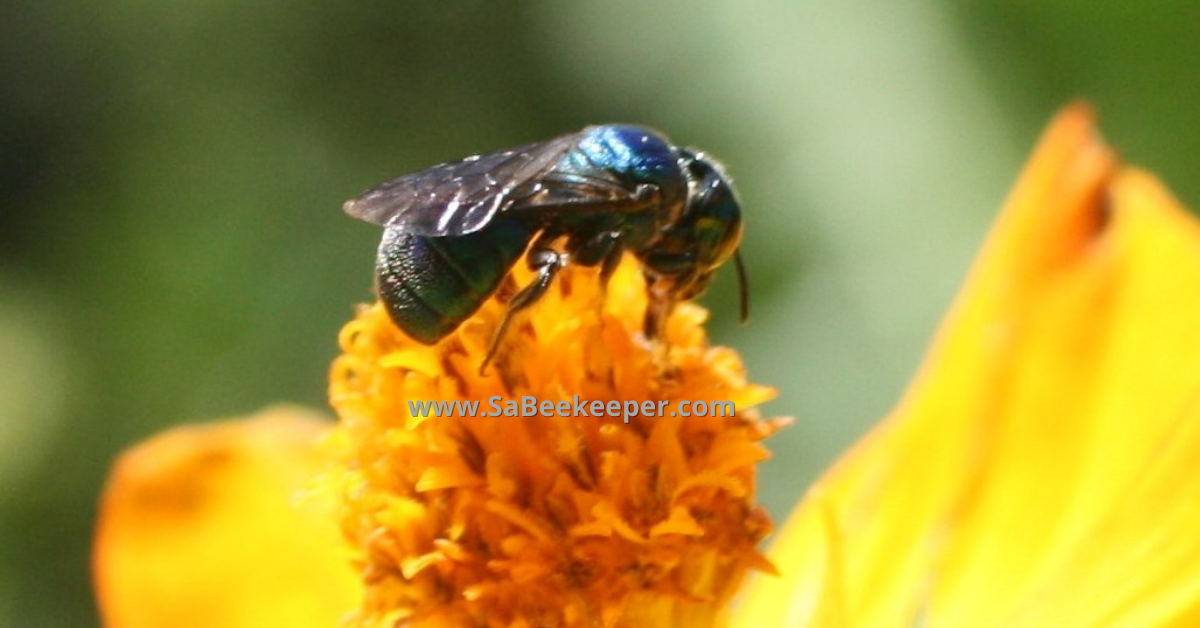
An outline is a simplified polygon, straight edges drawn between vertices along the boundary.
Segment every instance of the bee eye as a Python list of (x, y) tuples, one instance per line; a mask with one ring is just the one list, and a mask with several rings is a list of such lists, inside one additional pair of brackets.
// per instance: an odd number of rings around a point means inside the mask
[(689, 251), (680, 253), (652, 252), (643, 262), (657, 273), (667, 275), (676, 275), (686, 272), (695, 267), (695, 254)]

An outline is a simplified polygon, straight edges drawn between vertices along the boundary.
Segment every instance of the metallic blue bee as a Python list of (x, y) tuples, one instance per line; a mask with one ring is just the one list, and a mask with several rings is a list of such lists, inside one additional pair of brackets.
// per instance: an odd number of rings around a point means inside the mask
[(497, 291), (514, 264), (524, 256), (537, 278), (513, 295), (481, 369), (491, 360), (513, 315), (539, 300), (564, 265), (600, 266), (600, 282), (606, 283), (626, 250), (641, 262), (651, 303), (645, 315), (644, 333), (657, 338), (674, 303), (701, 295), (717, 268), (733, 255), (738, 271), (742, 320), (747, 316), (748, 298), (744, 267), (737, 252), (742, 233), (740, 209), (729, 179), (719, 164), (699, 151), (672, 146), (663, 135), (637, 126), (603, 125), (538, 143), (446, 163), (380, 184), (343, 206), (348, 215), (386, 227), (377, 258), (377, 290), (392, 319), (409, 337), (432, 345), (458, 327)]

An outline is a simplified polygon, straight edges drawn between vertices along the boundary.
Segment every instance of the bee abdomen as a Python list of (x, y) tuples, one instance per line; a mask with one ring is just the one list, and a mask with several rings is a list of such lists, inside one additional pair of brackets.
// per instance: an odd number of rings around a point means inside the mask
[(393, 321), (411, 337), (425, 344), (433, 344), (452, 331), (476, 311), (497, 289), (500, 283), (523, 253), (533, 233), (533, 228), (519, 221), (496, 221), (480, 232), (463, 236), (445, 237), (417, 236), (391, 227), (386, 230), (378, 252), (377, 265), (378, 289)]

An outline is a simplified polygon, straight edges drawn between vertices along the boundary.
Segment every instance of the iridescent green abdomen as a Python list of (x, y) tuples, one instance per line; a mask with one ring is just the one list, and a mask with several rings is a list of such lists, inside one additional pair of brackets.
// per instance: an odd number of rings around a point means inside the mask
[(424, 237), (391, 228), (386, 229), (379, 250), (377, 262), (377, 288), (393, 320), (413, 338), (427, 344), (433, 344), (457, 327), (477, 310), (497, 289), (514, 264), (521, 258), (533, 234), (533, 227), (518, 221), (501, 219), (493, 222), (486, 230), (462, 236)]

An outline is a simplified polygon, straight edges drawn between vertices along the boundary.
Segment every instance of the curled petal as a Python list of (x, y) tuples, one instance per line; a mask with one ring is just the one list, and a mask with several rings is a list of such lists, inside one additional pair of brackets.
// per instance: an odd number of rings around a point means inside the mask
[(1066, 109), (1050, 127), (1015, 188), (915, 382), (895, 412), (821, 480), (784, 528), (772, 557), (786, 578), (759, 582), (742, 609), (739, 625), (836, 626), (1101, 626), (1195, 625), (1200, 578), (1193, 566), (1200, 560), (1200, 481), (1193, 477), (1200, 441), (1197, 422), (1200, 367), (1200, 226), (1149, 174), (1123, 168), (1093, 130), (1093, 115), (1085, 105)]

